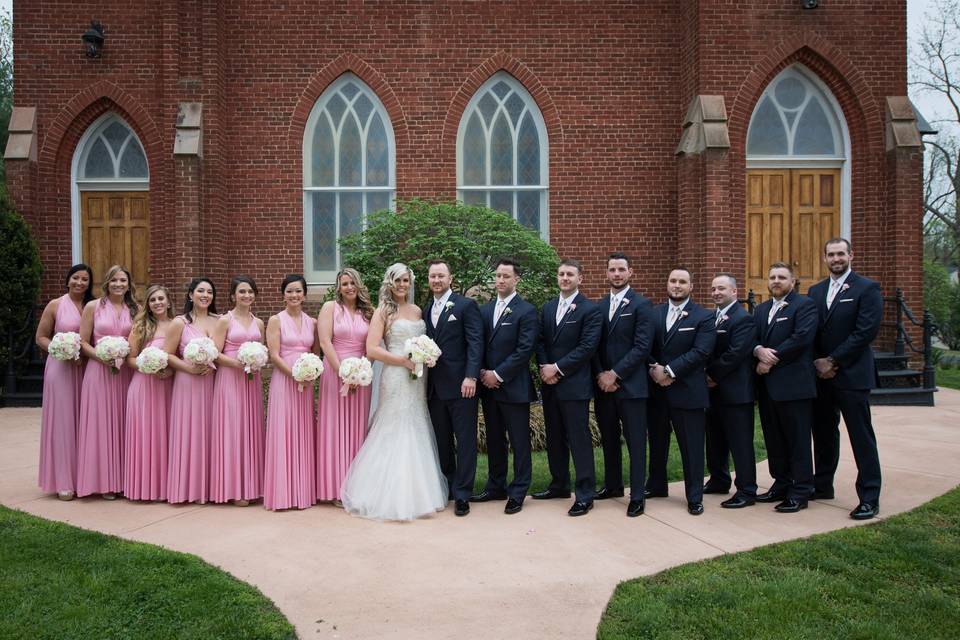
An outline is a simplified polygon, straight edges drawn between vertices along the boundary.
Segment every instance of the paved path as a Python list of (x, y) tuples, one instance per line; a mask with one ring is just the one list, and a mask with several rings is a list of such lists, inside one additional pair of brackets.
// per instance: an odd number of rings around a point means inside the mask
[[(679, 482), (671, 486), (671, 498), (649, 501), (645, 517), (626, 519), (624, 500), (600, 502), (588, 517), (572, 519), (565, 515), (567, 503), (527, 501), (521, 514), (504, 516), (501, 503), (476, 504), (467, 518), (456, 518), (450, 509), (430, 518), (404, 524), (371, 522), (351, 517), (329, 505), (298, 512), (269, 513), (258, 507), (143, 504), (94, 498), (64, 502), (41, 494), (36, 486), (40, 410), (0, 409), (0, 503), (48, 518), (197, 555), (262, 589), (295, 624), (301, 638), (510, 638), (591, 638), (616, 583), (636, 576), (652, 574), (672, 566), (775, 542), (854, 525), (846, 513), (856, 505), (853, 458), (845, 440), (838, 477), (836, 500), (816, 503), (800, 514), (775, 514), (769, 504), (733, 512), (719, 508), (720, 496), (708, 496), (703, 517), (687, 516)], [(937, 408), (881, 407), (874, 410), (884, 472), (883, 517), (908, 510), (958, 485), (960, 476), (960, 392), (944, 390), (937, 394)], [(765, 463), (759, 465), (759, 480), (769, 482)]]

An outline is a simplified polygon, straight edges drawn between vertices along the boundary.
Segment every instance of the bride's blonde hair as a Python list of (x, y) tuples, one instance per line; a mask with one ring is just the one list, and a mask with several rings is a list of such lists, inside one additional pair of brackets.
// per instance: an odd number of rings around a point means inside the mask
[(413, 291), (414, 279), (414, 275), (411, 269), (402, 263), (396, 263), (387, 268), (382, 281), (378, 296), (379, 300), (379, 308), (385, 322), (385, 324), (390, 324), (391, 319), (399, 312), (399, 306), (394, 298), (395, 286), (395, 282), (404, 275), (409, 275), (410, 283), (410, 290)]

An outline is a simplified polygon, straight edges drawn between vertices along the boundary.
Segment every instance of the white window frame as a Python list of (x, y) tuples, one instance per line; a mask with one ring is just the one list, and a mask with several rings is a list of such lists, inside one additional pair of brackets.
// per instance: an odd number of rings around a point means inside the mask
[[(549, 241), (550, 220), (549, 211), (549, 141), (544, 120), (538, 104), (522, 84), (506, 71), (500, 71), (491, 76), (474, 94), (464, 110), (459, 123), (456, 145), (457, 175), (457, 199), (464, 201), (466, 192), (518, 191), (536, 191), (541, 193), (540, 206), (540, 235), (543, 240)], [(535, 123), (540, 144), (540, 183), (536, 185), (517, 185), (519, 155), (517, 151), (516, 131), (513, 141), (513, 185), (491, 185), (491, 166), (490, 139), (492, 127), (486, 131), (486, 186), (464, 184), (464, 139), (468, 122), (482, 98), (496, 83), (504, 81), (524, 102)], [(504, 107), (500, 104), (494, 114), (493, 121)], [(516, 206), (513, 216), (517, 220)], [(522, 123), (522, 114), (518, 121)]]
[[(365, 82), (352, 73), (345, 73), (331, 83), (315, 103), (307, 119), (302, 147), (303, 177), (303, 226), (304, 276), (310, 285), (332, 285), (337, 270), (314, 270), (307, 265), (312, 266), (312, 231), (313, 222), (311, 197), (313, 193), (320, 192), (345, 193), (350, 192), (389, 192), (389, 207), (394, 208), (396, 195), (396, 146), (391, 118), (379, 97)], [(384, 186), (309, 186), (312, 176), (312, 144), (317, 123), (328, 101), (348, 83), (354, 83), (374, 105), (374, 111), (380, 115), (386, 133), (388, 148), (388, 184)], [(334, 130), (334, 183), (339, 182), (339, 145), (338, 132)], [(341, 267), (340, 240), (340, 212), (338, 207), (336, 213), (336, 267)], [(361, 170), (363, 182), (367, 180), (366, 134), (362, 134)], [(365, 229), (367, 214), (365, 210), (363, 224)], [(352, 110), (352, 104), (344, 113)]]
[[(750, 122), (763, 99), (784, 75), (798, 75), (811, 84), (819, 93), (827, 108), (825, 112), (827, 118), (832, 119), (839, 133), (839, 140), (834, 140), (841, 148), (839, 153), (833, 156), (746, 155), (746, 169), (816, 169), (837, 168), (841, 169), (841, 236), (849, 238), (851, 230), (851, 160), (852, 152), (848, 127), (841, 107), (832, 92), (820, 78), (804, 65), (797, 63), (784, 69), (768, 85), (754, 107)], [(749, 126), (744, 147), (749, 140)]]
[[(83, 261), (82, 249), (81, 192), (88, 191), (116, 191), (120, 192), (133, 191), (149, 191), (149, 177), (150, 173), (149, 158), (143, 145), (132, 126), (115, 112), (107, 112), (94, 121), (86, 130), (78, 143), (73, 155), (71, 166), (71, 250), (73, 264)], [(138, 141), (147, 161), (147, 178), (102, 178), (80, 179), (81, 169), (94, 142), (101, 133), (115, 121), (119, 122), (131, 131), (133, 140)]]

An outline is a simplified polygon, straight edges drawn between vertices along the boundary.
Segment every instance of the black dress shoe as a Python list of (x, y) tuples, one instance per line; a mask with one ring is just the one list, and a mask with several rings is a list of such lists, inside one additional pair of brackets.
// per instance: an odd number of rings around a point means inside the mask
[(622, 487), (618, 489), (612, 490), (606, 487), (595, 493), (594, 499), (601, 500), (620, 497), (624, 497), (624, 490)]
[(695, 503), (688, 503), (688, 512), (692, 515), (702, 515), (704, 511), (703, 503), (697, 502)]
[(513, 498), (508, 498), (504, 510), (504, 514), (514, 514), (520, 512), (522, 509), (522, 502), (519, 501)]
[(485, 490), (480, 493), (470, 497), (470, 502), (481, 502), (505, 500), (507, 499), (507, 495), (487, 490)]
[(850, 518), (857, 520), (864, 520), (871, 519), (879, 514), (879, 507), (880, 506), (868, 503), (860, 503), (854, 510), (850, 512)]
[(570, 496), (570, 491), (565, 491), (567, 492), (556, 490), (549, 489), (531, 494), (531, 498), (539, 500), (550, 499), (568, 499)]
[(831, 500), (835, 498), (834, 490), (818, 490), (820, 489), (814, 491), (813, 496), (809, 499), (816, 500)]
[(668, 491), (664, 490), (665, 491), (653, 491), (649, 489), (644, 489), (644, 495), (645, 499), (650, 498), (663, 498), (668, 497)]
[(754, 505), (756, 501), (754, 498), (739, 495), (735, 495), (731, 498), (720, 503), (722, 508), (735, 509), (742, 508)]
[(703, 490), (703, 494), (728, 494), (731, 488), (728, 486), (724, 488), (717, 485), (711, 485), (709, 482), (704, 485)]
[(584, 502), (576, 501), (568, 511), (568, 515), (573, 517), (586, 515), (593, 507), (593, 502)]
[(786, 499), (786, 494), (776, 492), (768, 491), (757, 495), (755, 499), (756, 502), (765, 503), (779, 502)]
[(465, 500), (457, 499), (455, 502), (455, 516), (466, 516), (470, 511), (469, 501)]
[(808, 505), (807, 501), (803, 501), (792, 498), (788, 498), (775, 506), (775, 511), (781, 513), (795, 513), (803, 509), (806, 509)]
[(636, 517), (642, 515), (644, 512), (645, 504), (645, 500), (631, 500), (628, 506), (626, 513), (628, 517)]

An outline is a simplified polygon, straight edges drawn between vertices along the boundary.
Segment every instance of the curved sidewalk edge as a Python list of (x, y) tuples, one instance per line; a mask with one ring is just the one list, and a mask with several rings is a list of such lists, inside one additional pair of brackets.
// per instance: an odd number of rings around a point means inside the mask
[[(298, 512), (269, 513), (258, 507), (145, 504), (91, 498), (64, 503), (36, 488), (40, 411), (36, 409), (4, 409), (0, 411), (0, 503), (49, 519), (195, 554), (261, 589), (295, 625), (301, 638), (447, 638), (451, 637), (518, 638), (591, 638), (612, 591), (619, 582), (680, 564), (854, 525), (847, 514), (856, 505), (854, 461), (845, 436), (836, 486), (837, 500), (815, 502), (799, 514), (775, 514), (769, 504), (731, 512), (718, 507), (724, 496), (706, 496), (704, 516), (687, 515), (680, 482), (671, 485), (671, 498), (648, 501), (646, 515), (632, 520), (625, 517), (626, 499), (599, 502), (588, 517), (568, 518), (566, 501), (526, 501), (522, 513), (504, 516), (502, 502), (475, 504), (467, 518), (455, 518), (451, 509), (429, 518), (406, 524), (372, 522), (354, 518), (329, 504)], [(884, 474), (881, 518), (909, 510), (960, 484), (960, 391), (940, 390), (936, 407), (875, 407), (873, 411)], [(758, 479), (770, 482), (765, 462), (758, 466)]]

